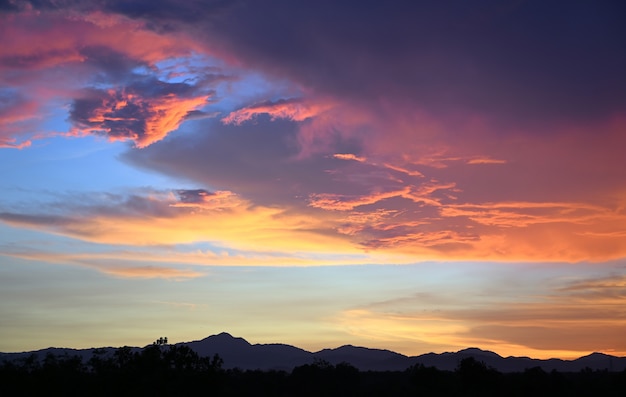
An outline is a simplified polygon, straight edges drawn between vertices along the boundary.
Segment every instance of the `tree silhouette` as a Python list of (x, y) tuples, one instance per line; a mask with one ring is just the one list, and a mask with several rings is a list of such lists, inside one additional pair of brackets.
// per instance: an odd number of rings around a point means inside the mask
[(470, 356), (461, 360), (455, 372), (459, 379), (461, 387), (470, 395), (496, 395), (499, 387), (499, 383), (500, 373), (491, 368), (488, 368), (484, 362), (478, 361), (473, 357)]

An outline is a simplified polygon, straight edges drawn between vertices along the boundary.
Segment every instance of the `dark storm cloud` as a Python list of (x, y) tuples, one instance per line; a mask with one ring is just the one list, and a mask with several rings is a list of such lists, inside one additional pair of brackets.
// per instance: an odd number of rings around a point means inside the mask
[(10, 0), (0, 0), (0, 12), (18, 12), (20, 9), (19, 5), (14, 1)]
[(110, 47), (104, 46), (87, 46), (80, 49), (80, 53), (85, 59), (86, 64), (96, 69), (102, 75), (98, 77), (103, 82), (110, 83), (122, 81), (133, 77), (132, 69), (142, 66), (146, 68), (149, 66), (147, 63), (133, 58), (127, 54), (122, 53)]
[(146, 126), (145, 117), (149, 116), (150, 112), (149, 108), (140, 104), (130, 103), (120, 109), (116, 108), (116, 103), (124, 101), (123, 92), (97, 90), (86, 91), (85, 97), (74, 100), (70, 114), (70, 120), (75, 123), (85, 128), (101, 130), (111, 137), (121, 137), (136, 138), (145, 134)]
[(507, 119), (514, 116), (538, 120), (569, 117), (580, 118), (603, 116), (622, 109), (626, 102), (623, 92), (626, 88), (626, 57), (622, 55), (626, 49), (626, 4), (618, 2), (585, 2), (549, 3), (541, 1), (482, 1), (469, 3), (461, 1), (434, 2), (416, 1), (381, 2), (367, 1), (357, 3), (341, 1), (294, 2), (293, 1), (250, 2), (208, 25), (209, 34), (222, 40), (228, 48), (250, 63), (280, 75), (287, 75), (313, 89), (357, 100), (374, 100), (386, 97), (396, 100), (407, 100), (432, 112), (464, 110), (499, 114)]
[[(222, 190), (232, 190), (245, 197), (254, 198), (255, 203), (267, 205), (281, 203), (285, 204), (296, 201), (302, 202), (311, 192), (329, 189), (341, 191), (347, 189), (346, 184), (338, 179), (338, 175), (326, 172), (326, 170), (352, 166), (348, 162), (320, 156), (303, 160), (295, 160), (299, 150), (296, 140), (298, 129), (297, 123), (285, 120), (271, 121), (268, 116), (259, 115), (255, 123), (245, 123), (241, 125), (224, 125), (218, 120), (206, 120), (201, 128), (206, 132), (196, 137), (177, 138), (172, 137), (162, 144), (156, 144), (139, 151), (127, 152), (122, 159), (136, 166), (152, 169), (175, 176), (183, 175), (203, 185)], [(347, 151), (355, 150), (355, 145), (348, 141), (338, 141), (337, 146)]]
[(254, 1), (199, 1), (177, 2), (171, 0), (143, 1), (119, 1), (32, 1), (31, 7), (42, 9), (102, 10), (144, 21), (147, 27), (165, 32), (172, 29), (183, 30), (205, 37), (208, 47), (231, 54), (250, 66), (282, 78), (287, 77), (318, 92), (365, 102), (387, 99), (411, 103), (436, 115), (454, 112), (475, 112), (497, 116), (501, 121), (524, 120), (528, 123), (576, 118), (582, 120), (608, 116), (623, 109), (625, 104), (626, 68), (626, 3), (613, 1), (546, 2), (537, 0), (423, 1), (302, 1), (276, 0)]
[(74, 9), (91, 9), (102, 3), (102, 1), (96, 0), (89, 1), (81, 0), (0, 0), (0, 11), (17, 12), (28, 10), (50, 11)]
[(103, 2), (103, 9), (109, 12), (118, 13), (134, 19), (141, 19), (145, 21), (147, 27), (158, 31), (165, 32), (179, 29), (181, 25), (184, 25), (209, 22), (210, 18), (224, 10), (231, 7), (236, 4), (239, 0), (190, 0), (183, 2), (175, 0), (162, 0), (158, 1), (144, 0), (132, 1), (132, 2), (121, 0), (112, 0)]
[(40, 11), (73, 11), (84, 12), (101, 11), (120, 14), (133, 19), (141, 19), (145, 21), (148, 28), (164, 32), (178, 28), (182, 24), (206, 22), (207, 18), (219, 12), (236, 4), (239, 0), (190, 0), (183, 2), (172, 0), (134, 0), (130, 1), (126, 0), (0, 0), (0, 12), (16, 12), (33, 9)]

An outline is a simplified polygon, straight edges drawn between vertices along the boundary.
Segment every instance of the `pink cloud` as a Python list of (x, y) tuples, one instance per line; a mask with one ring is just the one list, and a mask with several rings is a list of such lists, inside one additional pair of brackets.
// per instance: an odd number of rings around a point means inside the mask
[(179, 127), (190, 113), (201, 108), (207, 104), (209, 97), (203, 92), (179, 93), (174, 90), (179, 86), (170, 87), (163, 83), (161, 92), (151, 92), (130, 86), (123, 90), (92, 91), (85, 97), (76, 100), (71, 115), (72, 120), (77, 124), (77, 134), (87, 132), (104, 134), (111, 140), (134, 140), (136, 147), (142, 148), (160, 140)]
[[(401, 42), (385, 35), (363, 48), (363, 41), (328, 33), (342, 26), (330, 24), (329, 31), (279, 38), (258, 26), (268, 23), (245, 10), (224, 9), (220, 15), (188, 4), (164, 14), (162, 8), (119, 9), (113, 6), (91, 14), (79, 10), (67, 17), (55, 12), (27, 13), (10, 17), (2, 29), (20, 39), (0, 49), (3, 69), (11, 72), (21, 84), (29, 78), (47, 80), (62, 68), (75, 73), (80, 82), (65, 91), (51, 82), (44, 98), (72, 99), (70, 115), (77, 134), (101, 133), (113, 140), (132, 140), (137, 147), (148, 149), (167, 136), (214, 97), (211, 84), (196, 76), (182, 83), (164, 82), (158, 62), (212, 52), (243, 69), (260, 73), (271, 83), (280, 81), (298, 88), (299, 98), (276, 100), (276, 92), (268, 92), (264, 101), (233, 110), (221, 119), (224, 130), (213, 124), (204, 125), (221, 132), (214, 140), (185, 137), (204, 147), (197, 151), (187, 142), (140, 155), (148, 166), (245, 198), (248, 203), (291, 213), (323, 215), (330, 225), (320, 234), (348, 236), (354, 245), (394, 249), (404, 253), (427, 252), (436, 257), (494, 259), (598, 260), (623, 256), (622, 211), (626, 180), (623, 104), (611, 95), (602, 95), (606, 107), (598, 107), (583, 97), (590, 115), (584, 117), (580, 103), (568, 97), (557, 103), (531, 93), (560, 98), (559, 92), (536, 84), (519, 86), (531, 68), (543, 83), (571, 92), (577, 88), (555, 70), (513, 65), (505, 72), (473, 54), (484, 54), (482, 46), (466, 53), (442, 40), (436, 50), (395, 51), (391, 43), (405, 49), (421, 37), (423, 26), (405, 25), (413, 35)], [(16, 128), (45, 108), (33, 93), (23, 93), (24, 101), (14, 105), (3, 123)], [(230, 208), (233, 197), (201, 196), (194, 201), (173, 203), (171, 209)], [(365, 20), (350, 20), (361, 38), (372, 34), (370, 24), (385, 23), (374, 15), (364, 15)], [(16, 139), (18, 128), (2, 135), (3, 146), (27, 145), (28, 139)], [(355, 216), (371, 212), (376, 215), (372, 226), (358, 223)], [(97, 86), (90, 78), (104, 72), (107, 87)], [(489, 48), (509, 48), (497, 35)], [(281, 123), (280, 132), (255, 138), (251, 132), (276, 131)], [(212, 143), (220, 146), (211, 153), (218, 161), (205, 155)], [(18, 86), (5, 76), (2, 82), (10, 87)], [(281, 23), (299, 28), (293, 19)], [(132, 76), (143, 69), (143, 80)], [(247, 24), (224, 23), (243, 19)], [(211, 17), (209, 24), (197, 15)], [(506, 51), (502, 59), (512, 61)], [(438, 31), (445, 38), (451, 32)]]
[(6, 148), (21, 149), (25, 148), (30, 147), (32, 143), (30, 140), (24, 141), (18, 143), (15, 139), (0, 139), (0, 148)]
[(469, 159), (466, 164), (502, 164), (506, 163), (506, 160), (495, 159), (486, 157), (479, 157), (477, 158)]
[(227, 116), (222, 119), (223, 123), (240, 125), (244, 122), (249, 121), (260, 114), (268, 114), (273, 120), (278, 119), (287, 119), (295, 121), (303, 121), (318, 115), (331, 107), (331, 104), (315, 103), (309, 103), (300, 99), (284, 99), (273, 102), (269, 101), (252, 105), (232, 112)]
[[(178, 91), (174, 88), (168, 92), (152, 93), (143, 88), (139, 93), (135, 68), (140, 67), (149, 75), (158, 73), (157, 62), (180, 57), (187, 57), (204, 49), (183, 33), (163, 35), (148, 29), (142, 23), (117, 15), (109, 15), (107, 19), (95, 18), (89, 13), (25, 12), (3, 17), (2, 36), (11, 38), (0, 49), (0, 89), (10, 93), (10, 97), (19, 99), (0, 104), (0, 118), (5, 144), (22, 136), (35, 137), (48, 136), (42, 126), (49, 114), (64, 109), (58, 105), (83, 98), (85, 89), (102, 83), (114, 87), (102, 90), (100, 109), (92, 109), (89, 120), (83, 118), (78, 125), (83, 131), (74, 130), (75, 134), (95, 132), (109, 134), (111, 139), (132, 139), (138, 147), (144, 147), (157, 141), (178, 128), (189, 113), (205, 106), (210, 95), (206, 84), (195, 93)], [(143, 129), (122, 132), (104, 124), (131, 122), (137, 116), (142, 117)], [(129, 105), (144, 109), (141, 114), (124, 115), (123, 108)], [(156, 85), (166, 84), (153, 77)]]

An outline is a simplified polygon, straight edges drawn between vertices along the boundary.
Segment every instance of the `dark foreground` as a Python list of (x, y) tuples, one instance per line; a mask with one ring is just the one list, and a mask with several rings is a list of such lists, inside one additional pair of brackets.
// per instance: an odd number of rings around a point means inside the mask
[(35, 356), (18, 362), (5, 362), (0, 365), (0, 396), (37, 396), (41, 395), (90, 396), (593, 396), (626, 396), (626, 371), (616, 372), (584, 370), (578, 373), (546, 372), (539, 368), (530, 368), (521, 373), (501, 373), (472, 358), (462, 359), (455, 371), (440, 371), (433, 367), (413, 366), (404, 371), (386, 372), (361, 372), (347, 363), (332, 365), (323, 361), (297, 367), (292, 372), (223, 370), (222, 361), (217, 355), (211, 358), (200, 357), (186, 346), (162, 346), (154, 345), (135, 352), (126, 347), (116, 350), (114, 354), (97, 353), (86, 363), (78, 357), (58, 357), (50, 355), (41, 359)]

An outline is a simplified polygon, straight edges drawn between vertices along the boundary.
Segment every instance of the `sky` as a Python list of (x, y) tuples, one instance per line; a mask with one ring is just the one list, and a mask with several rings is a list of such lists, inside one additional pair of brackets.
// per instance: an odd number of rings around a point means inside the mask
[(287, 343), (312, 351), (349, 344), (388, 349), (409, 355), (477, 347), (505, 355), (574, 358), (597, 351), (626, 357), (626, 3), (621, 1), (461, 0), (430, 1), (264, 0), (2, 0), (0, 10), (0, 352), (25, 351), (51, 347), (143, 346), (164, 335), (173, 343), (196, 340), (225, 331), (254, 343)]

